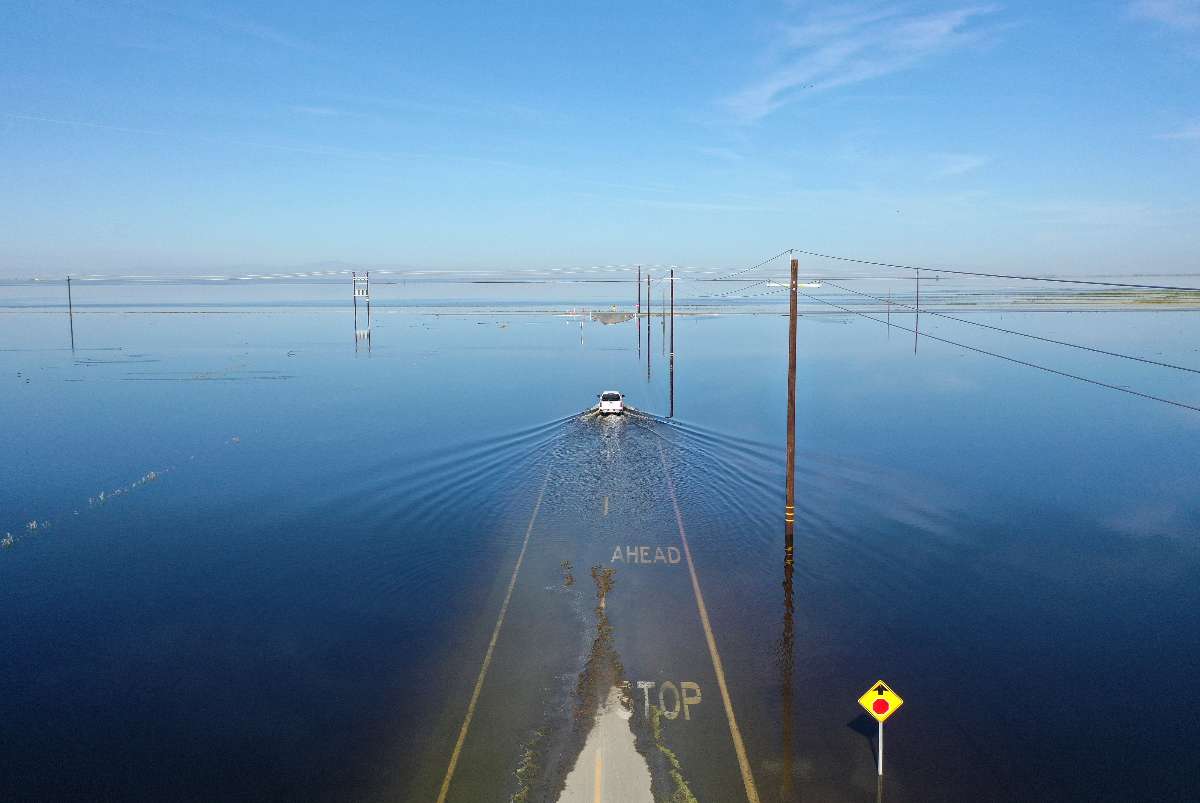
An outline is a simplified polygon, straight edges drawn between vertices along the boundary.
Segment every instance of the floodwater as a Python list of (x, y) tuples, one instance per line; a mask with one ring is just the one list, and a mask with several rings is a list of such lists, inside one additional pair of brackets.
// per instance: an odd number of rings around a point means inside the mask
[[(426, 304), (403, 304), (403, 285), (379, 286), (370, 327), (353, 319), (345, 286), (255, 284), (218, 288), (75, 283), (74, 352), (58, 287), (0, 286), (0, 534), (12, 536), (0, 553), (1, 800), (363, 800), (368, 801), (669, 800), (731, 801), (1194, 800), (1200, 793), (1190, 689), (1200, 667), (1200, 414), (929, 340), (914, 353), (911, 333), (801, 299), (794, 565), (786, 565), (783, 518), (788, 324), (778, 295), (749, 304), (704, 305), (681, 294), (671, 364), (668, 327), (657, 317), (600, 322), (571, 308), (630, 310), (611, 287), (422, 288)], [(1195, 311), (1024, 306), (954, 313), (996, 326), (1200, 369), (1200, 319)], [(1200, 406), (1200, 376), (921, 316), (921, 331), (1164, 398)], [(855, 700), (881, 678), (906, 700), (885, 727), (885, 777), (876, 779), (876, 727)], [(623, 390), (634, 413), (601, 419), (584, 412), (602, 389)], [(805, 291), (847, 305), (826, 288)]]

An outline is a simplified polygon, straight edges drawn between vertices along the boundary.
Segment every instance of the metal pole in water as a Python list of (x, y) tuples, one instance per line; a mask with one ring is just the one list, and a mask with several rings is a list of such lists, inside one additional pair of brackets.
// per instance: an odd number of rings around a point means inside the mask
[(635, 314), (640, 316), (641, 312), (640, 310), (641, 306), (641, 268), (640, 264), (637, 268), (638, 272), (637, 285), (637, 303), (635, 309)]
[(790, 557), (793, 544), (795, 505), (795, 450), (796, 388), (798, 284), (798, 258), (792, 257), (790, 264), (789, 343), (787, 420), (787, 456), (786, 479), (785, 524), (786, 549)]
[(651, 276), (647, 272), (646, 281), (647, 323), (647, 381), (649, 382), (651, 378), (651, 358), (652, 350), (651, 346), (652, 328), (652, 323), (650, 316), (652, 312), (651, 293)]
[(71, 285), (71, 277), (68, 275), (66, 279), (68, 294), (69, 324), (71, 348), (74, 353), (75, 350), (75, 342), (73, 328), (73, 307)]
[(878, 776), (883, 777), (883, 722), (879, 720), (878, 725)]

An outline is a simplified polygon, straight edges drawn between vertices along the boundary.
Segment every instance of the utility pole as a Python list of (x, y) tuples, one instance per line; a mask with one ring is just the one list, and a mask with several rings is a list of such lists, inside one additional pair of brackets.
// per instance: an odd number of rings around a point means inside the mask
[(73, 327), (73, 307), (71, 285), (71, 278), (68, 274), (66, 280), (68, 296), (70, 341), (72, 352), (75, 352), (75, 341)]
[(790, 260), (789, 345), (785, 524), (784, 579), (783, 585), (785, 597), (784, 622), (780, 658), (783, 729), (783, 776), (781, 786), (781, 799), (791, 799), (793, 792), (793, 694), (794, 654), (794, 589), (793, 584), (794, 558), (796, 382), (798, 287), (798, 259), (794, 257)]
[(670, 344), (669, 351), (672, 358), (674, 357), (674, 282), (675, 280), (673, 267), (670, 272)]
[(637, 304), (635, 308), (635, 314), (640, 316), (641, 298), (641, 267), (640, 264), (637, 268), (638, 272), (637, 285), (637, 290), (638, 294), (637, 299)]
[(674, 411), (674, 362), (675, 358), (674, 339), (674, 271), (672, 267), (670, 274), (670, 337), (669, 360), (669, 417), (673, 419)]
[(647, 350), (647, 383), (651, 378), (651, 358), (652, 350), (651, 346), (652, 328), (652, 323), (650, 317), (652, 311), (651, 290), (651, 277), (648, 271), (646, 278), (647, 325), (647, 340), (646, 344)]
[(914, 327), (914, 354), (917, 354), (917, 345), (919, 334), (919, 330), (920, 276), (919, 268), (916, 271), (916, 309)]
[(789, 348), (787, 420), (787, 453), (785, 519), (786, 560), (790, 562), (792, 558), (795, 508), (795, 453), (796, 387), (798, 284), (798, 258), (793, 257), (790, 262)]

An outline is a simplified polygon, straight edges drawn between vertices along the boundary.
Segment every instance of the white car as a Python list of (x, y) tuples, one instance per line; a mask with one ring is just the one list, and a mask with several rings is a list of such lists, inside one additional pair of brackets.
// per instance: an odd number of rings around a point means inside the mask
[(624, 410), (623, 395), (617, 391), (605, 391), (598, 396), (600, 400), (597, 409), (599, 413), (603, 415), (612, 414), (622, 415)]

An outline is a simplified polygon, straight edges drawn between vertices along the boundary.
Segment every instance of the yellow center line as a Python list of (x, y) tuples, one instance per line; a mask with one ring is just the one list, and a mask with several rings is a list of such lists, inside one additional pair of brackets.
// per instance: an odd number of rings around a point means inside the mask
[(530, 538), (549, 479), (547, 475), (532, 512), (520, 551), (492, 635), (469, 703), (464, 721), (462, 725), (437, 799), (437, 803), (444, 803), (454, 773), (457, 765), (493, 654)]
[(734, 712), (726, 681), (725, 675), (691, 555), (681, 513), (664, 451), (660, 442), (658, 446), (666, 480), (671, 499), (701, 621), (716, 676), (741, 773), (748, 803), (760, 803), (751, 768)]
[(601, 803), (602, 799), (602, 773), (603, 765), (601, 748), (597, 747), (595, 762), (594, 799), (594, 803)]

